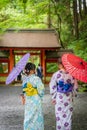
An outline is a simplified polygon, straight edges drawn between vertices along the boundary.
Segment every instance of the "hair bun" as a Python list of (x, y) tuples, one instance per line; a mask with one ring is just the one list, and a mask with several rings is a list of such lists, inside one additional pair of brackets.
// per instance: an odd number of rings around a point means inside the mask
[(31, 70), (35, 70), (36, 67), (35, 64), (34, 64), (30, 62), (26, 64), (25, 68), (26, 72), (29, 72)]

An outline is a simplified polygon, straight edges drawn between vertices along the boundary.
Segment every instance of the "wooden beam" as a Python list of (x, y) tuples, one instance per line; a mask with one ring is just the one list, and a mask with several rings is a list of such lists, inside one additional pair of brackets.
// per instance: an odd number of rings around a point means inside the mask
[(46, 81), (46, 73), (45, 68), (46, 70), (45, 58), (45, 51), (44, 48), (41, 52), (41, 63), (43, 70), (44, 82)]
[(14, 50), (10, 49), (10, 53), (9, 62), (10, 60), (9, 67), (9, 71), (11, 72), (14, 66), (14, 56), (13, 51)]

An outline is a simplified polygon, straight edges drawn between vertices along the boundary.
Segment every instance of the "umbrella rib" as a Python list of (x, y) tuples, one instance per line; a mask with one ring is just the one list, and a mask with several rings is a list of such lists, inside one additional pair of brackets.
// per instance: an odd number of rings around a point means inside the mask
[(63, 54), (62, 58), (62, 62), (67, 71), (75, 78), (84, 82), (87, 82), (87, 62), (86, 62), (82, 59), (80, 57), (76, 56), (73, 54), (66, 53), (68, 54)]

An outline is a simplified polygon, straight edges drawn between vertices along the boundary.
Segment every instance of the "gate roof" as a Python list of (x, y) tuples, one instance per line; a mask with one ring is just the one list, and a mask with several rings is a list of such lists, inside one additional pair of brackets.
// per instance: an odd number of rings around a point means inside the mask
[(6, 31), (7, 32), (3, 34), (0, 39), (0, 47), (22, 47), (37, 48), (59, 48), (61, 47), (59, 43), (57, 34), (56, 34), (55, 30), (51, 29), (46, 29), (42, 30), (38, 29), (22, 29), (18, 30), (10, 29)]

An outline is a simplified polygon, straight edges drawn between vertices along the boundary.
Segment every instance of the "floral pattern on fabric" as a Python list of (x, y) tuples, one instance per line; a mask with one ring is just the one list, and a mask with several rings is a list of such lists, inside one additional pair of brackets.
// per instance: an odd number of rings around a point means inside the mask
[[(75, 85), (74, 87), (75, 83), (75, 80), (69, 73), (62, 71), (59, 70), (58, 72), (54, 73), (52, 77), (49, 85), (50, 89), (50, 93), (52, 96), (52, 100), (56, 100), (55, 108), (56, 124), (56, 130), (71, 130), (72, 117), (73, 107), (72, 100), (73, 102), (73, 92)], [(72, 84), (72, 91), (68, 92), (68, 90), (66, 93), (62, 91), (62, 92), (57, 90), (59, 89), (58, 86), (59, 82), (61, 82), (60, 88), (61, 86), (61, 88), (64, 87), (64, 84)], [(67, 89), (67, 86), (66, 87)]]
[[(25, 92), (26, 101), (25, 102), (25, 107), (24, 122), (24, 130), (44, 130), (44, 121), (43, 117), (42, 104), (42, 99), (44, 95), (44, 86), (40, 78), (34, 75), (30, 76), (29, 76), (25, 78), (23, 84), (23, 88)], [(30, 96), (28, 96), (28, 95), (30, 91), (27, 89), (31, 88), (34, 92), (34, 89), (37, 90), (37, 94)]]

